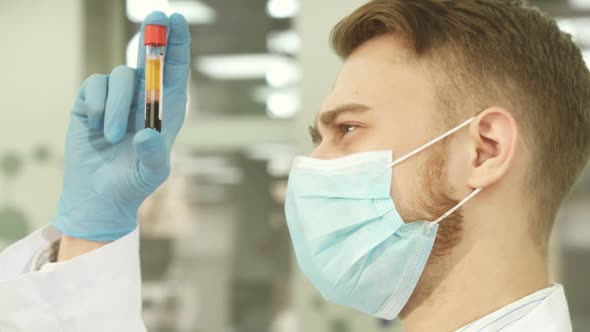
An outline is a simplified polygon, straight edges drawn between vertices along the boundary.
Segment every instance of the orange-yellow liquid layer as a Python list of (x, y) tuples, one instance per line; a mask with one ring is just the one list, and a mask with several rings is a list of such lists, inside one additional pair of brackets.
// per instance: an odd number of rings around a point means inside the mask
[(156, 94), (159, 95), (160, 86), (161, 82), (161, 59), (146, 59), (146, 66), (145, 70), (146, 74), (146, 88), (149, 92), (151, 90), (159, 92)]

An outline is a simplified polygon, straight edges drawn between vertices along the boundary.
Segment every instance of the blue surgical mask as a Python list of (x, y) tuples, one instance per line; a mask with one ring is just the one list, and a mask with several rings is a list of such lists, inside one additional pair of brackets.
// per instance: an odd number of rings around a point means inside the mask
[(374, 316), (386, 319), (394, 319), (406, 304), (414, 290), (432, 250), (438, 228), (438, 223), (457, 210), (481, 190), (476, 190), (456, 206), (435, 221), (424, 221), (405, 223), (398, 212), (390, 195), (392, 179), (392, 168), (471, 123), (471, 119), (459, 126), (394, 162), (392, 151), (376, 151), (357, 154), (338, 159), (322, 160), (304, 157), (296, 157), (289, 179), (285, 208), (288, 225), (298, 264), (305, 275), (327, 300), (342, 305), (351, 307)]

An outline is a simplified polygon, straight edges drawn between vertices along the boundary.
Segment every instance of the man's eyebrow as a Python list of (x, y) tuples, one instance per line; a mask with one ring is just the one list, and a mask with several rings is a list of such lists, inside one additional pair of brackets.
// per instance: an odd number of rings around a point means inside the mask
[(361, 104), (352, 103), (348, 104), (341, 105), (334, 109), (323, 112), (320, 113), (316, 119), (316, 127), (318, 122), (327, 127), (330, 127), (335, 121), (337, 117), (344, 113), (361, 113), (370, 110), (369, 106)]
[(344, 113), (357, 113), (364, 112), (370, 110), (370, 107), (366, 105), (355, 103), (351, 103), (338, 106), (334, 109), (323, 112), (317, 115), (314, 125), (309, 126), (309, 132), (311, 136), (312, 140), (314, 144), (318, 144), (321, 142), (322, 138), (319, 128), (319, 123), (326, 127), (331, 127), (334, 123), (338, 116)]

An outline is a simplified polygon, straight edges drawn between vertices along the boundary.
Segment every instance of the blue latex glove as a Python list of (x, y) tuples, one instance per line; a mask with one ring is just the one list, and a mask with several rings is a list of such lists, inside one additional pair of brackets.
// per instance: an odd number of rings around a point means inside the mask
[(166, 180), (170, 172), (170, 150), (185, 118), (187, 99), (187, 83), (190, 67), (190, 36), (187, 23), (182, 15), (174, 14), (169, 18), (162, 12), (153, 12), (144, 20), (144, 25), (155, 24), (168, 26), (168, 44), (165, 56), (164, 77), (162, 134), (150, 129), (144, 129), (144, 64), (143, 25), (139, 45), (137, 70), (122, 65), (114, 69), (110, 75), (93, 75), (86, 80), (81, 87), (72, 112), (66, 140), (64, 184), (57, 214), (50, 223), (61, 232), (72, 237), (101, 242), (116, 240), (135, 229), (137, 221), (137, 211), (141, 203)]

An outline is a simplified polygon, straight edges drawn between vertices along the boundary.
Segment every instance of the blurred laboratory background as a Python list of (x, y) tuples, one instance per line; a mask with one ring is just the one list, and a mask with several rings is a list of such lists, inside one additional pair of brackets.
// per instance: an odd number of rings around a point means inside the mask
[[(398, 323), (381, 321), (325, 302), (303, 277), (294, 262), (282, 208), (288, 172), (293, 155), (311, 152), (307, 128), (328, 92), (341, 62), (331, 51), (328, 44), (329, 31), (338, 20), (366, 1), (360, 0), (74, 0), (47, 1), (36, 0), (0, 1), (0, 30), (5, 47), (2, 52), (0, 90), (4, 123), (0, 151), (0, 249), (47, 223), (55, 211), (61, 185), (63, 142), (70, 109), (80, 83), (91, 73), (107, 73), (118, 64), (135, 65), (138, 33), (141, 20), (153, 9), (184, 13), (190, 25), (193, 40), (189, 114), (173, 156), (173, 174), (167, 183), (141, 209), (142, 236), (141, 243), (145, 321), (150, 332), (353, 332), (402, 331)], [(576, 331), (590, 331), (590, 180), (588, 171), (560, 213), (551, 248), (553, 277), (565, 286)], [(590, 0), (540, 0), (531, 2), (557, 18), (562, 28), (572, 33), (590, 60)]]

